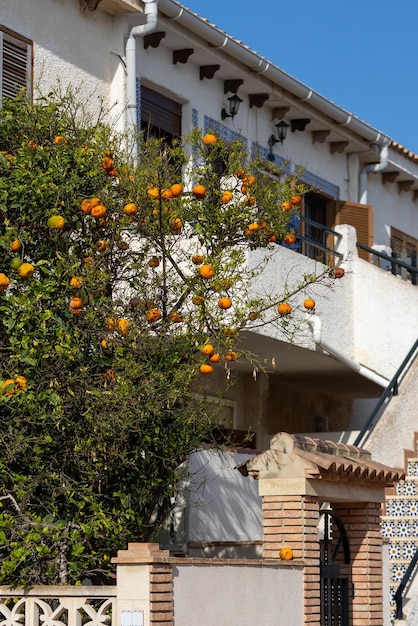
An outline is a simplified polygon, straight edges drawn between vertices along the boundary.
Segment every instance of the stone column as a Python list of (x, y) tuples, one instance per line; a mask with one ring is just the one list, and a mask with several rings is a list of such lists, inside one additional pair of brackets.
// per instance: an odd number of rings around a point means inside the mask
[(174, 625), (173, 577), (172, 566), (166, 562), (170, 552), (160, 550), (158, 544), (143, 543), (130, 543), (127, 550), (120, 550), (117, 557), (112, 559), (112, 562), (117, 564), (117, 592), (115, 626), (120, 626), (124, 623), (137, 623), (143, 626), (155, 626), (159, 625), (170, 626)]

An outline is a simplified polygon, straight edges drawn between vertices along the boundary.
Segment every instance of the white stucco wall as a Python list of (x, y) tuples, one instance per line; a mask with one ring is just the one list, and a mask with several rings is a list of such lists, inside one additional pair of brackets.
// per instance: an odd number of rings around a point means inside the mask
[(303, 626), (303, 570), (290, 566), (267, 567), (246, 565), (216, 565), (216, 561), (209, 565), (175, 565), (174, 570), (174, 618), (176, 626), (253, 626), (257, 624), (264, 626), (276, 626), (280, 624)]
[(78, 0), (39, 0), (28, 2), (24, 0), (1, 0), (0, 21), (2, 25), (33, 41), (34, 45), (34, 73), (33, 84), (35, 97), (40, 92), (44, 95), (57, 88), (59, 83), (64, 91), (69, 84), (76, 90), (80, 89), (86, 101), (93, 110), (99, 107), (99, 98), (103, 97), (106, 107), (111, 107), (116, 101), (120, 104), (112, 110), (117, 119), (124, 109), (124, 84), (125, 80), (123, 65), (117, 55), (124, 56), (124, 40), (126, 32), (126, 22), (124, 17), (111, 16), (100, 11), (82, 13)]

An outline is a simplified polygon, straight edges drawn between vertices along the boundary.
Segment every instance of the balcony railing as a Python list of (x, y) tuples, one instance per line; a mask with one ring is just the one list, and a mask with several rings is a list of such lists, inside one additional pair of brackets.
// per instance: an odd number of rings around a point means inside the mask
[(409, 259), (406, 255), (399, 258), (396, 252), (394, 252), (390, 255), (387, 254), (364, 245), (357, 242), (357, 248), (367, 252), (372, 256), (372, 263), (376, 264), (383, 269), (390, 271), (394, 275), (399, 275), (404, 280), (410, 280), (412, 285), (417, 285), (417, 276), (418, 272), (417, 261), (417, 253), (414, 251)]

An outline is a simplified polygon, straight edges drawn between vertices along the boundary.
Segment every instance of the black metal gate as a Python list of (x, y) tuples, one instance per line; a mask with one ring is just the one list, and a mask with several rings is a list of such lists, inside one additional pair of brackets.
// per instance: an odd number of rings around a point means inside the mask
[(350, 552), (348, 538), (342, 520), (331, 510), (324, 510), (320, 513), (324, 519), (324, 538), (321, 545), (321, 626), (349, 626), (349, 588), (351, 584), (349, 569), (350, 561)]

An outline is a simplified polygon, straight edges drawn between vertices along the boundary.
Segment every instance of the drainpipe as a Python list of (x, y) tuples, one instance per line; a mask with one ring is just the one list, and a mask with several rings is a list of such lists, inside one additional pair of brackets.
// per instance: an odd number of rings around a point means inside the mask
[(349, 368), (378, 385), (385, 388), (389, 385), (389, 380), (380, 376), (374, 372), (347, 357), (340, 352), (323, 341), (322, 334), (322, 324), (320, 318), (316, 315), (306, 319), (307, 322), (311, 330), (314, 341), (317, 347), (319, 347), (344, 364)]
[(375, 164), (367, 165), (362, 168), (360, 172), (359, 183), (359, 203), (363, 204), (367, 204), (367, 196), (368, 174), (371, 173), (376, 173), (381, 171), (385, 169), (388, 163), (388, 154), (389, 144), (387, 141), (383, 146), (380, 153), (380, 159), (379, 163)]
[(126, 61), (127, 83), (126, 91), (127, 107), (127, 118), (126, 123), (128, 135), (137, 128), (137, 117), (136, 76), (137, 72), (136, 61), (136, 38), (151, 33), (156, 29), (158, 16), (158, 8), (159, 0), (141, 0), (144, 4), (144, 14), (146, 17), (146, 23), (132, 28), (126, 43), (125, 56)]

